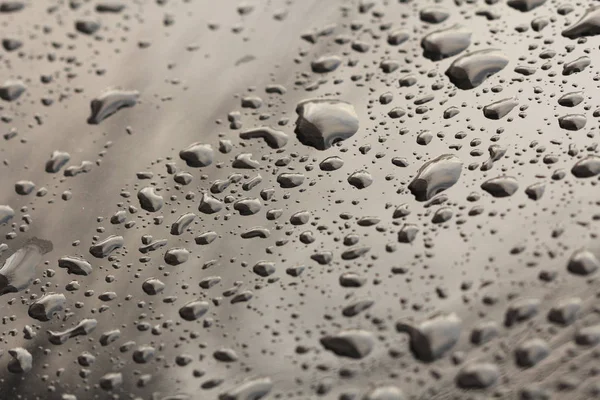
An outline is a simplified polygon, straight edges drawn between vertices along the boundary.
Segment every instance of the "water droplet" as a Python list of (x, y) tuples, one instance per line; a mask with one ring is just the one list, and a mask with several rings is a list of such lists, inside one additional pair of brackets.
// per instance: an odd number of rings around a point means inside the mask
[(375, 339), (372, 333), (364, 330), (347, 330), (332, 336), (325, 336), (320, 339), (321, 345), (326, 349), (340, 356), (357, 359), (363, 358), (370, 354), (375, 345)]
[(460, 159), (455, 156), (450, 154), (438, 156), (438, 157), (424, 164), (418, 171), (416, 176), (408, 186), (409, 189), (418, 201), (426, 201), (457, 183), (460, 177), (462, 169), (462, 163)]
[(516, 179), (512, 177), (508, 176), (501, 176), (494, 178), (490, 179), (482, 184), (481, 188), (493, 196), (499, 198), (512, 196), (518, 189), (518, 183)]
[(471, 42), (471, 31), (459, 25), (455, 25), (442, 30), (432, 32), (423, 38), (421, 45), (424, 50), (424, 56), (432, 60), (437, 61), (458, 54), (468, 48)]
[(186, 148), (180, 151), (179, 154), (180, 158), (185, 161), (188, 166), (196, 168), (205, 167), (212, 164), (214, 156), (214, 152), (212, 148), (209, 144), (193, 143)]
[(438, 8), (427, 8), (423, 9), (419, 12), (420, 20), (426, 22), (436, 24), (440, 23), (446, 20), (450, 15), (448, 11), (442, 8), (436, 7)]
[(107, 257), (114, 251), (121, 248), (124, 244), (124, 237), (116, 235), (111, 235), (105, 239), (91, 246), (89, 250), (90, 254), (97, 258), (103, 258)]
[(582, 16), (580, 20), (566, 29), (562, 31), (562, 35), (569, 38), (573, 39), (578, 38), (582, 36), (591, 36), (595, 35), (600, 34), (600, 6), (595, 6), (587, 9), (586, 13)]
[(574, 107), (581, 103), (584, 99), (583, 92), (581, 91), (576, 91), (578, 92), (573, 92), (567, 93), (562, 96), (558, 99), (558, 104), (565, 107)]
[(47, 293), (32, 303), (28, 310), (28, 315), (36, 320), (44, 322), (46, 321), (50, 321), (55, 314), (63, 310), (66, 303), (66, 297), (60, 293)]
[(22, 81), (16, 80), (10, 80), (3, 83), (0, 87), (0, 99), (11, 102), (17, 100), (26, 90), (26, 86)]
[(51, 343), (56, 345), (60, 345), (65, 344), (68, 340), (70, 338), (87, 335), (95, 330), (98, 322), (94, 319), (83, 319), (82, 321), (72, 328), (68, 329), (64, 331), (48, 331), (48, 338)]
[(7, 205), (0, 205), (0, 225), (8, 223), (14, 216), (15, 214), (14, 210), (9, 206)]
[(98, 97), (92, 100), (91, 105), (91, 114), (87, 122), (90, 124), (100, 124), (105, 119), (114, 114), (120, 109), (132, 107), (136, 105), (139, 94), (137, 91), (126, 91), (114, 89), (105, 92)]
[(69, 153), (60, 151), (53, 151), (50, 158), (47, 162), (45, 168), (46, 172), (51, 173), (56, 173), (70, 161), (70, 157)]
[(339, 56), (333, 55), (329, 55), (327, 56), (323, 56), (311, 62), (311, 67), (313, 72), (318, 73), (326, 73), (331, 72), (337, 69), (342, 62), (342, 60)]
[(547, 1), (545, 0), (509, 0), (507, 3), (509, 6), (521, 11), (524, 12), (530, 11), (542, 5)]
[(348, 183), (358, 189), (363, 189), (370, 186), (373, 182), (373, 178), (369, 172), (364, 170), (360, 170), (353, 173), (348, 177)]
[(189, 321), (194, 321), (200, 318), (208, 312), (209, 306), (208, 302), (198, 300), (194, 300), (186, 304), (179, 309), (179, 314), (184, 320)]
[(477, 51), (461, 56), (452, 63), (446, 72), (446, 74), (454, 85), (463, 90), (472, 89), (480, 85), (491, 76), (505, 68), (509, 61), (508, 57), (499, 50), (491, 49)]
[(287, 144), (288, 140), (288, 135), (282, 131), (278, 131), (272, 128), (268, 127), (261, 127), (245, 131), (240, 133), (240, 138), (245, 139), (262, 138), (271, 148), (278, 149), (283, 147)]
[(597, 271), (600, 266), (600, 262), (593, 253), (588, 250), (584, 249), (579, 249), (574, 252), (569, 260), (567, 267), (568, 271), (576, 275), (585, 276), (590, 275)]
[(582, 56), (570, 62), (565, 63), (563, 66), (563, 70), (562, 74), (566, 76), (576, 73), (582, 72), (586, 68), (591, 64), (591, 59), (586, 56)]
[(52, 250), (52, 243), (39, 239), (32, 239), (22, 247), (6, 259), (0, 270), (0, 295), (23, 290), (30, 286), (36, 275), (36, 268), (42, 260), (42, 256)]
[(296, 110), (298, 117), (296, 124), (296, 133), (300, 141), (304, 144), (320, 150), (325, 150), (331, 147), (335, 142), (348, 139), (354, 135), (358, 130), (359, 124), (358, 117), (352, 105), (348, 103), (337, 100), (326, 100), (305, 100), (297, 105)]
[(462, 321), (455, 313), (445, 315), (441, 315), (430, 319), (416, 326), (406, 322), (399, 322), (396, 326), (397, 331), (408, 333), (410, 338), (410, 347), (415, 357), (422, 361), (430, 362), (440, 358), (451, 349), (453, 348), (458, 341), (460, 334)]
[(182, 215), (172, 224), (171, 229), (171, 235), (182, 235), (189, 226), (195, 219), (196, 215), (192, 213), (187, 213)]
[(260, 377), (247, 380), (239, 385), (220, 395), (219, 396), (219, 400), (259, 400), (266, 396), (270, 393), (274, 386), (272, 380), (267, 377)]
[(140, 189), (137, 195), (141, 208), (149, 212), (156, 212), (160, 210), (164, 205), (164, 201), (162, 197), (156, 193), (154, 187), (145, 187)]
[(585, 115), (579, 114), (570, 114), (563, 116), (559, 117), (558, 122), (559, 120), (559, 126), (564, 129), (571, 131), (576, 131), (582, 129), (587, 124), (587, 119)]
[(164, 261), (169, 265), (175, 266), (186, 262), (189, 258), (189, 251), (184, 248), (173, 248), (166, 251), (164, 257)]
[(572, 167), (571, 172), (575, 177), (580, 178), (586, 178), (593, 177), (600, 174), (600, 156), (590, 155), (580, 160)]
[(463, 367), (458, 373), (456, 378), (456, 382), (459, 387), (465, 389), (485, 389), (495, 384), (501, 376), (498, 368), (495, 364), (489, 363), (471, 362)]
[(31, 354), (25, 349), (21, 347), (17, 347), (9, 350), (8, 352), (12, 358), (9, 362), (7, 366), (9, 372), (14, 373), (25, 373), (30, 371), (33, 367), (32, 363), (33, 359)]
[(483, 112), (485, 117), (496, 120), (501, 119), (509, 113), (512, 109), (518, 105), (518, 103), (515, 98), (507, 98), (495, 102), (488, 105), (483, 108)]

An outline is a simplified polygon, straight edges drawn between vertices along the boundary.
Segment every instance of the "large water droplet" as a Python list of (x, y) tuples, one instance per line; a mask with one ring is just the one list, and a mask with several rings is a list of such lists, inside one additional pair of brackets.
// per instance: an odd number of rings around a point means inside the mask
[(454, 25), (454, 26), (441, 30), (432, 32), (423, 38), (421, 45), (424, 50), (424, 56), (434, 61), (441, 60), (445, 58), (453, 56), (467, 49), (471, 42), (471, 31), (459, 25)]
[(26, 289), (34, 279), (36, 275), (36, 267), (42, 260), (42, 256), (52, 250), (52, 246), (51, 242), (35, 238), (32, 239), (21, 248), (11, 255), (4, 263), (0, 269), (0, 295), (13, 292), (17, 292)]
[(303, 144), (314, 147), (320, 150), (325, 150), (331, 147), (336, 141), (345, 140), (352, 136), (358, 131), (359, 123), (358, 117), (352, 105), (338, 100), (318, 99), (316, 100), (305, 100), (297, 105), (296, 110), (298, 117), (296, 124), (296, 133), (299, 139)]
[(482, 84), (488, 78), (505, 68), (509, 61), (508, 57), (499, 50), (490, 49), (481, 50), (464, 55), (455, 60), (450, 66), (446, 72), (446, 74), (454, 85), (461, 89), (472, 89)]
[(451, 187), (459, 181), (462, 169), (462, 161), (457, 157), (447, 153), (425, 163), (419, 170), (416, 176), (408, 186), (409, 189), (418, 201), (425, 201), (431, 199), (437, 194)]
[(98, 124), (121, 109), (124, 108), (132, 107), (137, 103), (137, 99), (140, 94), (136, 91), (130, 91), (116, 90), (117, 89), (107, 91), (98, 97), (91, 101), (91, 114), (88, 120), (88, 124)]
[(600, 34), (600, 6), (596, 6), (588, 9), (581, 19), (574, 24), (570, 26), (566, 29), (562, 31), (562, 35), (569, 38), (574, 39), (583, 36), (591, 36)]
[(501, 176), (494, 178), (490, 179), (482, 184), (481, 188), (493, 196), (499, 198), (512, 196), (518, 189), (518, 183), (516, 179), (512, 177), (508, 176)]

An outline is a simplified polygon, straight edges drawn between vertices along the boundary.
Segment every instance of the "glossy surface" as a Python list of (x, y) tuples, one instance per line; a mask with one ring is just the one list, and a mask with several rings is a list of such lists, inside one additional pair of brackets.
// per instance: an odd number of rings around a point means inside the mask
[(112, 3), (73, 1), (0, 2), (3, 78), (0, 87), (2, 134), (0, 141), (0, 303), (1, 315), (0, 399), (308, 399), (591, 399), (599, 396), (596, 344), (600, 343), (596, 277), (600, 265), (598, 239), (598, 119), (600, 112), (598, 56), (600, 27), (596, 2), (519, 1), (236, 1), (168, 0)]

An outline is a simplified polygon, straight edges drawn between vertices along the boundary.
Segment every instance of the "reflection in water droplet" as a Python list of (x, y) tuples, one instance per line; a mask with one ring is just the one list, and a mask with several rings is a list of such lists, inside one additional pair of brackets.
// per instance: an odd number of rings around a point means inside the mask
[(33, 367), (32, 363), (33, 359), (31, 354), (25, 349), (21, 347), (13, 348), (8, 351), (12, 358), (9, 362), (7, 366), (9, 372), (14, 373), (22, 373), (29, 372)]
[(581, 103), (584, 99), (583, 93), (582, 91), (578, 91), (576, 92), (566, 93), (558, 99), (558, 104), (564, 107), (574, 107)]
[(3, 83), (0, 87), (0, 98), (6, 101), (11, 102), (16, 100), (25, 92), (26, 88), (25, 84), (21, 81), (15, 80), (10, 80)]
[(88, 120), (88, 124), (98, 124), (121, 109), (124, 108), (132, 107), (136, 104), (139, 93), (136, 91), (109, 90), (98, 97), (91, 102), (91, 114)]
[(569, 38), (574, 39), (583, 36), (591, 36), (600, 34), (600, 6), (595, 6), (590, 8), (589, 8), (579, 21), (562, 31), (562, 35)]
[(416, 176), (408, 186), (409, 189), (418, 201), (425, 201), (431, 199), (437, 194), (451, 187), (458, 182), (462, 169), (462, 161), (457, 157), (450, 154), (446, 154), (438, 157), (424, 164), (418, 171)]
[(437, 8), (430, 7), (428, 8), (422, 9), (419, 13), (420, 18), (422, 21), (434, 24), (440, 23), (446, 20), (450, 15), (448, 11), (442, 8), (436, 7)]
[(572, 167), (571, 171), (574, 176), (578, 178), (586, 178), (595, 176), (600, 174), (600, 156), (590, 155), (580, 160)]
[(179, 154), (180, 158), (185, 161), (188, 166), (196, 168), (205, 167), (212, 164), (214, 156), (214, 152), (211, 145), (207, 144), (197, 143), (193, 143), (186, 148), (180, 151)]
[(358, 189), (363, 189), (369, 186), (373, 183), (373, 179), (370, 173), (364, 170), (360, 170), (362, 171), (357, 171), (351, 174), (348, 178), (348, 183)]
[(399, 30), (392, 31), (388, 36), (387, 42), (391, 45), (396, 46), (397, 46), (407, 41), (410, 37), (410, 36), (409, 32), (403, 29), (399, 29)]
[(58, 261), (58, 266), (61, 268), (65, 268), (69, 274), (83, 275), (85, 276), (89, 275), (92, 271), (91, 264), (82, 258), (71, 256), (61, 257)]
[(60, 151), (55, 151), (51, 153), (51, 158), (47, 161), (45, 169), (47, 173), (55, 173), (59, 172), (61, 168), (69, 162), (70, 158), (69, 153)]
[(515, 98), (507, 98), (495, 102), (484, 107), (483, 112), (486, 118), (497, 120), (497, 119), (501, 119), (509, 113), (512, 109), (518, 105), (518, 103)]
[(591, 58), (586, 56), (582, 56), (572, 61), (568, 62), (563, 65), (563, 70), (562, 74), (566, 76), (576, 73), (580, 73), (591, 64)]
[(533, 9), (542, 5), (547, 1), (545, 0), (510, 0), (506, 3), (510, 6), (516, 9), (524, 12), (533, 10)]
[(305, 100), (297, 105), (296, 110), (298, 117), (296, 124), (296, 133), (300, 141), (304, 144), (320, 150), (325, 150), (329, 148), (337, 141), (345, 140), (352, 136), (358, 131), (359, 123), (358, 117), (352, 105), (348, 103), (337, 100), (321, 100)]
[(90, 254), (97, 258), (103, 258), (107, 257), (114, 251), (120, 248), (124, 245), (124, 237), (116, 235), (111, 235), (105, 239), (91, 246), (89, 250)]
[(242, 383), (219, 396), (219, 400), (257, 400), (261, 399), (269, 394), (274, 386), (272, 380), (267, 377), (261, 377), (248, 380)]
[(15, 214), (14, 210), (9, 206), (7, 205), (0, 205), (0, 225), (8, 223), (14, 216)]
[(323, 347), (339, 356), (357, 359), (361, 359), (369, 355), (375, 346), (375, 337), (371, 332), (363, 330), (345, 330), (335, 335), (322, 337), (319, 341)]
[(570, 114), (563, 116), (559, 117), (558, 121), (561, 128), (571, 131), (576, 131), (581, 129), (585, 126), (587, 122), (587, 118), (582, 114)]
[[(335, 156), (332, 156), (327, 158), (320, 162), (319, 166), (321, 170), (326, 171), (332, 171), (336, 170), (340, 168), (344, 165), (344, 161), (339, 157)], [(2, 221), (0, 217), (0, 222)]]
[(311, 67), (314, 73), (324, 73), (331, 72), (337, 69), (340, 64), (341, 64), (342, 60), (339, 56), (333, 55), (323, 56), (311, 62)]
[(499, 198), (512, 196), (518, 189), (518, 184), (517, 180), (513, 177), (507, 176), (501, 176), (494, 178), (490, 179), (482, 184), (481, 188), (493, 196)]
[(455, 25), (445, 29), (433, 32), (424, 37), (421, 43), (421, 45), (424, 50), (424, 56), (434, 61), (441, 60), (445, 58), (453, 56), (467, 49), (471, 41), (471, 31), (459, 25)]
[(508, 57), (499, 50), (490, 49), (481, 50), (464, 55), (454, 61), (447, 70), (446, 74), (454, 85), (463, 90), (472, 89), (482, 84), (488, 78), (505, 68), (509, 61)]
[(277, 176), (277, 181), (282, 188), (293, 188), (302, 185), (306, 177), (302, 174), (296, 173), (283, 173)]
[(97, 321), (94, 319), (84, 319), (74, 327), (63, 331), (48, 331), (48, 338), (51, 343), (56, 345), (60, 345), (66, 343), (69, 338), (86, 335), (94, 331), (97, 325)]
[(164, 201), (162, 197), (155, 192), (155, 188), (150, 186), (140, 189), (137, 195), (141, 208), (149, 212), (155, 212), (160, 210), (164, 206)]
[(253, 129), (244, 131), (240, 133), (240, 138), (245, 139), (262, 138), (271, 148), (278, 149), (283, 147), (287, 144), (288, 140), (288, 135), (282, 131), (278, 131), (270, 127), (260, 127)]
[(32, 303), (29, 308), (28, 311), (29, 316), (35, 319), (43, 322), (51, 320), (54, 315), (55, 314), (63, 310), (66, 303), (66, 297), (60, 293), (47, 293)]
[(32, 239), (9, 257), (0, 268), (0, 295), (13, 292), (17, 292), (26, 289), (32, 282), (36, 275), (36, 268), (42, 260), (42, 256), (52, 250), (52, 246), (51, 242), (35, 238)]

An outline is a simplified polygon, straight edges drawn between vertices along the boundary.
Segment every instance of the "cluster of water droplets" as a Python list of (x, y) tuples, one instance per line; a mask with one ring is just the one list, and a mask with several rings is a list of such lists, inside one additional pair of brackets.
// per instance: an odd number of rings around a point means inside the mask
[[(65, 39), (81, 41), (105, 57), (131, 47), (154, 52), (152, 42), (120, 40), (121, 30), (168, 29), (203, 8), (191, 1), (178, 2), (173, 14), (162, 0), (134, 12), (134, 4), (74, 2), (41, 5), (9, 1), (0, 2), (0, 19), (10, 27), (12, 15), (43, 12), (52, 18), (48, 25), (1, 41), (8, 58), (59, 61), (67, 65), (39, 77), (13, 69), (0, 88), (0, 97), (10, 111), (1, 115), (6, 125), (23, 118), (29, 129), (39, 128), (54, 110), (88, 125), (94, 142), (104, 142), (94, 161), (82, 157), (80, 149), (66, 141), (60, 149), (45, 149), (46, 160), (26, 159), (6, 203), (0, 198), (0, 223), (4, 239), (0, 246), (0, 300), (5, 312), (1, 336), (7, 350), (0, 360), (9, 374), (0, 382), (0, 392), (14, 398), (102, 398), (107, 391), (115, 398), (193, 399), (197, 398), (244, 399), (323, 396), (348, 400), (483, 398), (547, 399), (564, 394), (590, 399), (599, 395), (596, 343), (600, 343), (600, 321), (595, 310), (595, 274), (600, 266), (594, 244), (595, 192), (600, 171), (595, 122), (600, 113), (595, 95), (600, 77), (592, 61), (600, 28), (600, 8), (592, 4), (564, 4), (546, 0), (474, 1), (362, 1), (336, 5), (331, 23), (307, 27), (294, 41), (297, 51), (290, 76), (275, 78), (275, 72), (236, 94), (207, 134), (180, 135), (199, 138), (182, 144), (176, 131), (149, 166), (138, 162), (147, 140), (133, 123), (167, 111), (143, 85), (114, 86), (93, 93), (65, 82), (78, 76), (69, 65), (101, 77), (106, 73), (94, 57), (79, 59)], [(36, 226), (36, 212), (64, 211), (63, 201), (85, 209), (96, 191), (107, 202), (93, 207), (100, 215), (88, 216), (86, 237), (70, 237), (69, 226)], [(103, 140), (104, 129), (125, 132), (118, 145), (128, 148), (138, 173), (118, 178), (119, 189), (106, 191), (97, 181), (118, 161), (106, 161), (114, 142)], [(293, 18), (294, 1), (277, 8), (248, 3), (222, 6), (243, 21), (229, 28), (251, 42), (252, 34), (244, 31), (244, 20), (260, 13), (283, 25)], [(16, 127), (4, 134), (7, 170), (10, 145), (34, 146)], [(72, 114), (58, 105), (66, 101), (85, 102), (89, 115)], [(192, 114), (193, 105), (160, 92), (160, 103), (178, 102), (178, 109)], [(56, 50), (43, 56), (27, 47), (38, 41)], [(234, 63), (239, 69), (258, 61), (246, 55)], [(18, 111), (31, 103), (44, 111), (23, 115)], [(216, 34), (226, 28), (212, 21), (206, 29)], [(88, 192), (72, 181), (89, 180)], [(186, 52), (195, 53), (201, 45), (187, 45)]]

